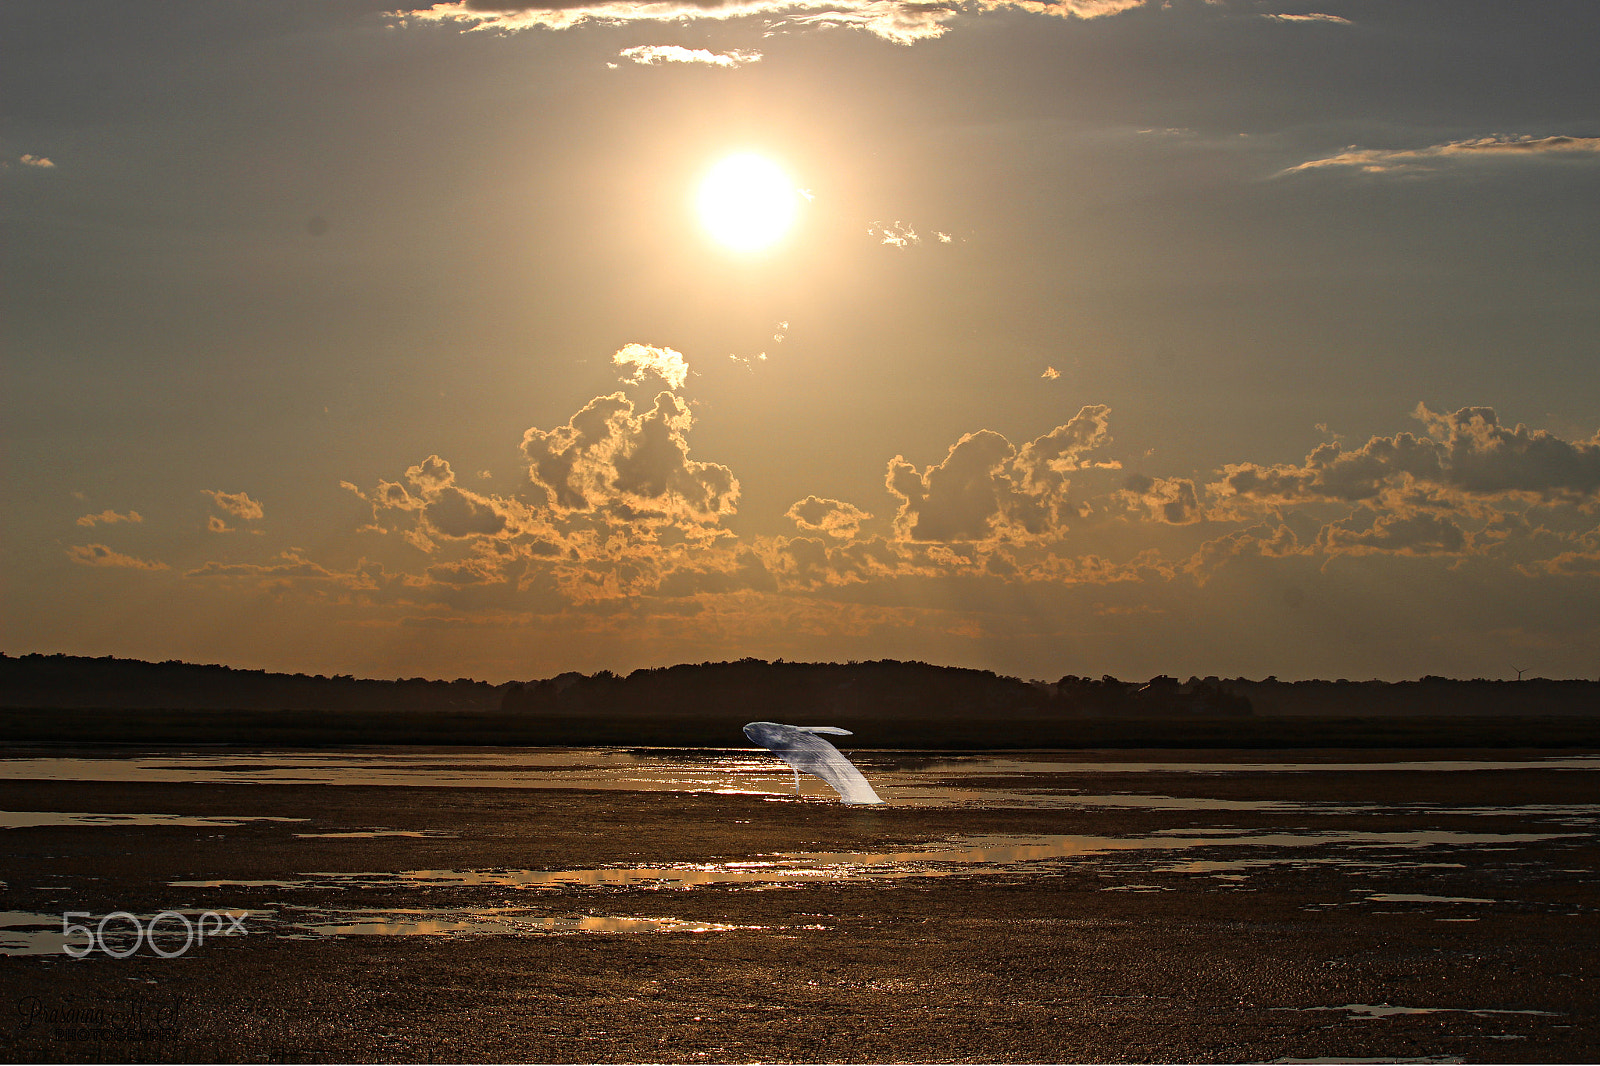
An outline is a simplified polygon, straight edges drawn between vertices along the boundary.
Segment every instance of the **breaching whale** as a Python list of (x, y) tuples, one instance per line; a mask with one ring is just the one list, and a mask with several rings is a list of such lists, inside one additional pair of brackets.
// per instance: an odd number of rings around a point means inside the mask
[(752, 722), (743, 727), (744, 734), (752, 741), (767, 748), (795, 770), (797, 793), (799, 788), (799, 773), (803, 771), (818, 777), (835, 789), (840, 794), (843, 803), (868, 805), (884, 803), (858, 769), (835, 746), (816, 734), (851, 735), (850, 731), (833, 726), (796, 726), (770, 722)]

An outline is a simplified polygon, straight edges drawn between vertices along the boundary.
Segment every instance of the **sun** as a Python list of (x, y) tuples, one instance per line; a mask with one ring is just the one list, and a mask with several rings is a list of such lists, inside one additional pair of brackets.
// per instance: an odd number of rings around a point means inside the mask
[(785, 235), (795, 221), (801, 195), (781, 168), (771, 160), (756, 154), (746, 153), (727, 157), (716, 164), (702, 181), (697, 200), (701, 222), (714, 239), (730, 249), (741, 252), (759, 251), (775, 244)]

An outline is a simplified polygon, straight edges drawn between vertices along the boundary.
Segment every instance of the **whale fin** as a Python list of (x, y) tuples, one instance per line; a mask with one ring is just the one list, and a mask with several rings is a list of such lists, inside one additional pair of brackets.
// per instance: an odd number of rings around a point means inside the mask
[(825, 734), (847, 736), (853, 735), (851, 731), (842, 728), (830, 726), (797, 726), (796, 728), (808, 733), (817, 734)]

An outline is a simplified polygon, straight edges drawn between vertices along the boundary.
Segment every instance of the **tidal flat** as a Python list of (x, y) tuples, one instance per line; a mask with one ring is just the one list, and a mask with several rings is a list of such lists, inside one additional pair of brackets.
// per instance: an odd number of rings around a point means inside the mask
[[(1600, 758), (1564, 751), (1151, 751), (853, 754), (888, 804), (851, 808), (757, 752), (593, 749), (112, 750), (18, 748), (0, 751), (0, 955), (0, 1050), (8, 1061), (448, 1061), (659, 1062), (856, 1061), (1587, 1062), (1600, 1057)], [(104, 935), (62, 934), (65, 914)], [(133, 936), (165, 911), (154, 938)]]

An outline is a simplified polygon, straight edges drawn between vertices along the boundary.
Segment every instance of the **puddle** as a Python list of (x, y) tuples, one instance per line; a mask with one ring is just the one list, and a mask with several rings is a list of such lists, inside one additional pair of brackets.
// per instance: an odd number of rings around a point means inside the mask
[(1460, 903), (1487, 904), (1498, 902), (1498, 900), (1466, 897), (1458, 897), (1418, 894), (1380, 893), (1366, 896), (1366, 900), (1375, 902)]
[[(879, 852), (823, 852), (785, 853), (738, 862), (552, 870), (518, 869), (308, 873), (293, 881), (198, 880), (169, 882), (174, 888), (273, 887), (287, 888), (416, 887), (482, 886), (525, 890), (610, 887), (683, 889), (712, 885), (782, 886), (795, 884), (1011, 872), (1054, 862), (1117, 852), (1142, 852), (1208, 848), (1307, 848), (1327, 846), (1387, 850), (1411, 850), (1454, 845), (1506, 845), (1561, 839), (1571, 834), (1505, 834), (1432, 831), (1409, 832), (1241, 833), (1231, 830), (1181, 830), (1130, 838), (1059, 835), (1003, 835), (967, 837)], [(1391, 858), (1384, 865), (1406, 865)]]
[[(80, 951), (89, 944), (84, 935), (67, 936), (64, 931), (66, 922), (62, 913), (46, 914), (17, 911), (0, 911), (0, 956), (25, 956), (66, 954), (64, 950), (68, 945)], [(274, 911), (243, 908), (170, 908), (171, 912), (181, 914), (195, 922), (208, 912), (236, 916), (242, 921), (271, 917)], [(134, 944), (132, 924), (120, 918), (106, 924), (105, 939), (113, 951), (125, 951)], [(169, 953), (181, 947), (180, 924), (167, 917), (158, 927), (159, 945)], [(149, 947), (148, 929), (156, 913), (135, 915), (147, 934), (139, 944), (138, 954), (154, 956)], [(94, 915), (92, 920), (80, 916), (70, 919), (75, 923), (86, 923), (98, 931), (100, 915)], [(207, 936), (229, 935), (220, 923), (215, 933), (207, 926)]]
[(1526, 1010), (1474, 1008), (1432, 1008), (1396, 1006), (1385, 1003), (1376, 1005), (1358, 1004), (1296, 1008), (1272, 1008), (1276, 1010), (1305, 1011), (1343, 1011), (1361, 1019), (1374, 1019), (1400, 1015), (1421, 1015), (1437, 1013), (1467, 1013), (1480, 1016), (1503, 1015), (1559, 1016), (1558, 1012)]
[(1273, 1066), (1365, 1066), (1365, 1064), (1414, 1064), (1414, 1066), (1452, 1066), (1464, 1063), (1464, 1059), (1452, 1056), (1434, 1056), (1432, 1057), (1349, 1057), (1281, 1058), (1272, 1060)]
[(1211, 873), (1281, 866), (1309, 868), (1315, 865), (1331, 865), (1358, 866), (1364, 869), (1391, 868), (1403, 867), (1409, 870), (1466, 868), (1464, 863), (1417, 863), (1393, 861), (1376, 861), (1369, 859), (1346, 857), (1311, 857), (1300, 855), (1284, 855), (1262, 858), (1188, 861), (1154, 868), (1156, 872), (1173, 873)]
[(413, 838), (455, 838), (457, 834), (446, 831), (425, 830), (421, 831), (399, 830), (360, 830), (358, 831), (338, 831), (311, 833), (295, 833), (294, 837), (312, 839), (364, 839), (390, 837)]
[(127, 814), (44, 812), (0, 812), (0, 829), (76, 826), (236, 826), (251, 822), (306, 822), (308, 818), (260, 816), (196, 816), (169, 814)]
[(290, 927), (319, 936), (377, 935), (384, 936), (454, 935), (521, 935), (591, 933), (707, 933), (740, 929), (759, 930), (769, 927), (688, 920), (668, 917), (543, 916), (516, 909), (505, 908), (484, 910), (359, 910), (323, 912), (314, 920), (285, 922)]

